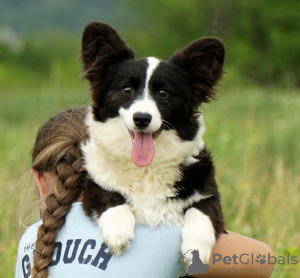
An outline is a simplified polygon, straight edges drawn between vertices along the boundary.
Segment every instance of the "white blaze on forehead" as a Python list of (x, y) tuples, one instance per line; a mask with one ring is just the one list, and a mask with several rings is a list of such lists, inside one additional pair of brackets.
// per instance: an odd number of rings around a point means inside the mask
[(161, 61), (158, 59), (154, 57), (148, 57), (147, 60), (148, 66), (146, 74), (145, 89), (145, 98), (148, 98), (149, 96), (149, 83), (150, 79), (153, 74), (153, 73), (160, 63)]
[(119, 110), (119, 114), (123, 117), (125, 124), (130, 131), (137, 130), (133, 120), (133, 115), (138, 112), (143, 113), (147, 113), (151, 115), (152, 119), (150, 124), (143, 132), (153, 132), (157, 131), (160, 127), (162, 123), (161, 116), (156, 104), (152, 97), (151, 99), (149, 88), (149, 82), (156, 68), (157, 68), (161, 61), (154, 57), (149, 57), (146, 59), (148, 66), (146, 73), (145, 86), (143, 95), (133, 102), (131, 106), (128, 109), (122, 108)]

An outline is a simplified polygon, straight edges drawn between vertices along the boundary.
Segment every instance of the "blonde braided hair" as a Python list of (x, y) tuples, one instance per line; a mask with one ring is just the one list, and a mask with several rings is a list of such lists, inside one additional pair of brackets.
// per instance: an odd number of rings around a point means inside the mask
[(85, 171), (82, 166), (82, 158), (79, 145), (87, 139), (88, 135), (87, 130), (84, 124), (84, 120), (86, 113), (86, 108), (80, 107), (63, 112), (51, 118), (38, 132), (32, 155), (32, 167), (40, 173), (46, 172), (51, 173), (53, 188), (52, 192), (45, 199), (45, 204), (42, 217), (43, 222), (38, 229), (36, 244), (36, 251), (34, 255), (34, 265), (32, 269), (32, 278), (44, 278), (48, 277), (48, 267), (52, 262), (53, 252), (56, 246), (55, 241), (58, 232), (65, 222), (66, 216), (70, 210), (73, 203), (79, 198), (81, 191), (81, 186), (84, 180), (85, 175)]

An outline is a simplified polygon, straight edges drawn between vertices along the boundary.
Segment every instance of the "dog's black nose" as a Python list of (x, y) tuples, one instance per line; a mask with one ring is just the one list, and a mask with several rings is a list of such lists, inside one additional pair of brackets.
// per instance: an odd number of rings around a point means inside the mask
[(133, 114), (133, 120), (136, 126), (141, 129), (145, 128), (151, 123), (152, 117), (151, 115), (147, 113), (142, 113), (138, 112)]

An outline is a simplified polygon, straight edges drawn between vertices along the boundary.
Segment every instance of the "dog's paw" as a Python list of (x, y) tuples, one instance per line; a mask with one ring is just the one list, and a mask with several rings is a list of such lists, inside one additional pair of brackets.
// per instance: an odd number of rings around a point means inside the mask
[(134, 237), (135, 217), (127, 204), (114, 207), (109, 209), (102, 214), (99, 220), (99, 224), (101, 235), (102, 233), (103, 240), (108, 246), (110, 253), (116, 255), (120, 255), (130, 247), (130, 242)]
[(102, 225), (102, 234), (104, 242), (108, 245), (109, 251), (112, 254), (116, 255), (120, 255), (130, 247), (130, 241), (133, 239), (134, 235), (134, 230), (131, 226), (126, 223), (109, 221)]
[(185, 265), (190, 265), (193, 259), (198, 259), (199, 257), (203, 264), (208, 264), (212, 250), (215, 244), (215, 234), (213, 226), (209, 217), (193, 207), (186, 212), (184, 221), (184, 225), (182, 229), (182, 241), (181, 250), (184, 260)]

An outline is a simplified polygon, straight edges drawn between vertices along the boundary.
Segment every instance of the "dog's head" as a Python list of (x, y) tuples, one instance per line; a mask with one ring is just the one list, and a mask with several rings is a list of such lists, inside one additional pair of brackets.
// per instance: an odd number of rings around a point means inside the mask
[(147, 166), (151, 163), (155, 153), (155, 146), (164, 131), (174, 130), (179, 141), (193, 141), (197, 136), (200, 126), (198, 108), (203, 102), (207, 102), (214, 97), (214, 87), (222, 76), (225, 51), (222, 42), (214, 38), (205, 38), (197, 40), (182, 50), (174, 53), (168, 62), (152, 57), (135, 59), (133, 50), (129, 48), (113, 28), (106, 24), (94, 22), (86, 26), (83, 34), (81, 58), (83, 63), (84, 78), (89, 79), (91, 91), (93, 120), (99, 123), (108, 123), (110, 119), (120, 118), (127, 132), (126, 136), (131, 137), (132, 143), (131, 157), (137, 166)]

